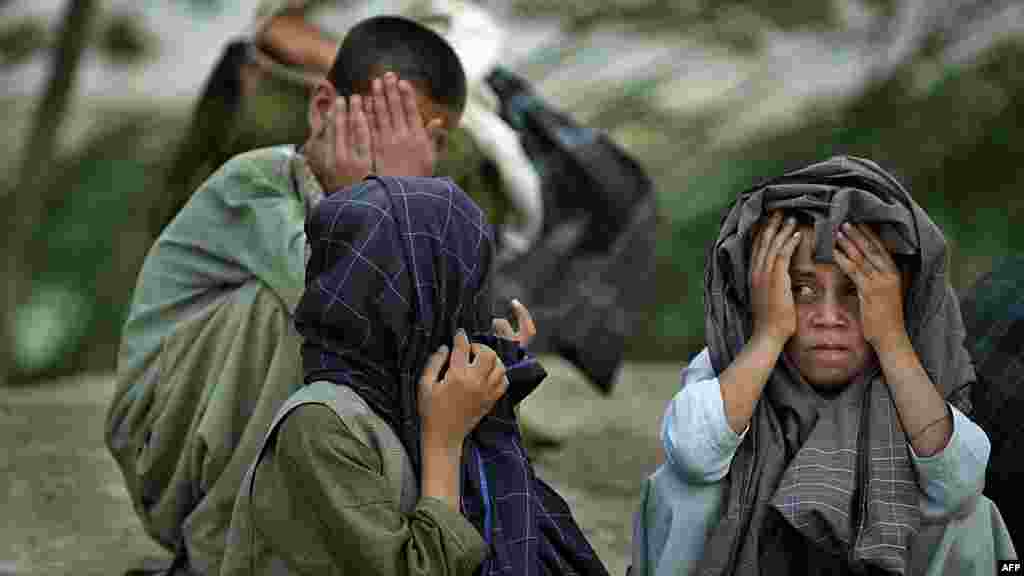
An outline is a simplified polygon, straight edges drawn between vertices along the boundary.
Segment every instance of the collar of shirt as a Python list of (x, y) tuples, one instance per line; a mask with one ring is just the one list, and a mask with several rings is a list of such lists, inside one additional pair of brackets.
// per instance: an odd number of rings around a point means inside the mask
[(291, 158), (290, 165), (293, 182), (300, 197), (302, 198), (306, 213), (307, 219), (324, 196), (324, 191), (307, 160), (300, 150), (295, 150)]

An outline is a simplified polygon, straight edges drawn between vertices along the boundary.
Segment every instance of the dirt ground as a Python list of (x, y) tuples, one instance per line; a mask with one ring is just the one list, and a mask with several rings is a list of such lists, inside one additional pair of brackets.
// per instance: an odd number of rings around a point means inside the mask
[[(91, 375), (62, 380), (30, 389), (0, 389), (0, 576), (120, 575), (149, 561), (169, 558), (169, 554), (148, 539), (134, 513), (120, 475), (103, 444), (103, 417), (113, 387), (109, 375)], [(544, 360), (551, 376), (523, 405), (521, 416), (527, 429), (564, 441), (557, 447), (533, 451), (539, 475), (555, 487), (569, 503), (582, 527), (612, 575), (622, 576), (628, 563), (633, 516), (641, 480), (656, 468), (658, 458), (657, 425), (664, 406), (677, 387), (679, 365), (626, 365), (611, 397), (601, 397), (566, 364), (551, 358)]]

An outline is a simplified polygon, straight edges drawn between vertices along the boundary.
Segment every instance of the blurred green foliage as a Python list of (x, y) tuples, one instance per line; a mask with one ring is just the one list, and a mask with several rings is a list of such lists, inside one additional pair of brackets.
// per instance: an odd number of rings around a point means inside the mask
[[(912, 66), (869, 87), (864, 94), (838, 109), (827, 108), (810, 114), (798, 127), (759, 137), (719, 154), (707, 169), (678, 178), (657, 178), (662, 212), (687, 218), (659, 229), (658, 270), (658, 297), (631, 348), (632, 358), (683, 360), (703, 347), (703, 265), (707, 250), (728, 205), (735, 195), (760, 181), (839, 153), (871, 158), (896, 175), (946, 234), (950, 244), (950, 277), (955, 288), (962, 289), (990, 267), (994, 258), (1024, 251), (1024, 200), (1019, 189), (1024, 180), (1024, 166), (1018, 160), (1024, 151), (1024, 142), (1018, 137), (1024, 101), (1024, 71), (1017, 64), (1024, 55), (1024, 43), (1011, 40), (994, 47), (973, 67), (950, 71), (922, 94), (914, 88)], [(699, 203), (713, 207), (696, 215), (687, 209), (693, 196), (705, 197)]]
[(9, 19), (0, 29), (0, 66), (11, 67), (25, 63), (34, 55), (48, 46), (49, 40), (45, 23), (39, 18), (28, 16)]
[(138, 15), (131, 13), (115, 13), (109, 17), (99, 35), (98, 43), (100, 51), (112, 64), (119, 65), (137, 64), (153, 56), (158, 47), (155, 35), (148, 30)]
[[(77, 153), (60, 159), (47, 185), (63, 191), (57, 204), (48, 206), (46, 218), (33, 234), (31, 253), (36, 261), (28, 307), (19, 311), (26, 341), (18, 347), (19, 370), (12, 376), (11, 382), (64, 375), (75, 372), (111, 370), (115, 363), (119, 336), (137, 274), (146, 250), (144, 218), (140, 218), (160, 193), (161, 158), (143, 145), (154, 126), (152, 119), (124, 113), (107, 129), (91, 137)], [(39, 305), (56, 302), (58, 318), (49, 318), (53, 311)]]
[[(625, 85), (614, 109), (599, 113), (590, 123), (615, 134), (630, 133), (627, 146), (654, 178), (659, 201), (656, 295), (629, 343), (630, 359), (683, 362), (703, 345), (703, 273), (705, 254), (725, 209), (737, 193), (766, 178), (839, 153), (870, 157), (898, 176), (949, 237), (951, 247), (950, 278), (959, 289), (990, 268), (993, 258), (1024, 250), (1024, 200), (1017, 189), (1024, 178), (1019, 130), (1024, 94), (1024, 44), (1011, 38), (988, 50), (968, 65), (952, 67), (931, 64), (932, 53), (919, 54), (842, 104), (825, 103), (804, 112), (799, 122), (751, 138), (727, 148), (707, 152), (702, 137), (728, 117), (729, 109), (713, 109), (698, 117), (677, 118), (650, 105), (654, 85)], [(20, 374), (21, 380), (88, 370), (110, 370), (114, 365), (120, 328), (148, 242), (147, 214), (161, 197), (167, 165), (187, 121), (182, 117), (156, 127), (146, 117), (115, 113), (104, 132), (91, 136), (74, 155), (62, 158), (54, 169), (64, 202), (52, 207), (37, 234), (36, 258), (44, 262), (33, 281), (42, 295), (55, 286), (75, 292), (86, 309), (66, 322), (68, 335), (54, 363)], [(305, 140), (306, 90), (268, 82), (242, 109), (233, 150)], [(452, 153), (438, 172), (451, 175), (499, 221), (508, 213), (507, 200), (497, 191), (498, 178), (463, 134), (451, 140)], [(781, 25), (827, 25), (834, 16), (826, 10), (798, 18), (779, 8), (770, 18)], [(706, 9), (729, 11), (738, 1), (702, 3)], [(649, 4), (683, 12), (686, 6), (652, 0)], [(153, 137), (154, 132), (160, 133), (163, 146), (139, 146)], [(891, 11), (892, 2), (876, 2)]]

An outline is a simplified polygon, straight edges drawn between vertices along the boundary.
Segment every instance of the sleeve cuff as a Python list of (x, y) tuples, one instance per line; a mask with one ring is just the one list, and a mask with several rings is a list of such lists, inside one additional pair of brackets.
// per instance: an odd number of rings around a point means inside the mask
[(719, 381), (711, 367), (706, 351), (696, 357), (684, 371), (682, 388), (671, 401), (667, 407), (662, 429), (662, 438), (667, 460), (679, 469), (691, 480), (705, 483), (719, 480), (727, 472), (733, 456), (746, 434), (746, 430), (741, 434), (736, 434), (729, 425), (725, 414)]
[(908, 435), (907, 442), (912, 459), (922, 473), (926, 472), (941, 473), (946, 472), (958, 455), (960, 430), (962, 426), (957, 417), (958, 411), (947, 403), (947, 407), (952, 417), (952, 431), (946, 445), (941, 450), (930, 456), (921, 456), (917, 454), (912, 445)]
[(453, 509), (445, 502), (439, 499), (431, 497), (421, 497), (417, 505), (417, 512), (431, 518), (444, 534), (445, 538), (451, 541), (459, 551), (460, 556), (459, 563), (467, 568), (474, 569), (482, 563), (487, 553), (487, 545), (475, 527), (460, 513)]
[(983, 431), (958, 409), (947, 403), (953, 418), (952, 431), (947, 445), (934, 455), (925, 457), (917, 455), (908, 441), (909, 452), (919, 477), (919, 483), (927, 498), (926, 511), (929, 516), (937, 514), (950, 514), (956, 511), (965, 500), (982, 491), (990, 448), (989, 440)]
[(692, 364), (696, 375), (701, 375), (704, 379), (699, 382), (695, 382), (701, 400), (704, 405), (701, 411), (707, 418), (702, 427), (713, 447), (721, 454), (728, 454), (730, 458), (745, 436), (749, 429), (749, 425), (738, 435), (729, 424), (724, 409), (724, 400), (722, 395), (720, 381), (711, 364), (709, 351), (706, 347)]
[(741, 433), (737, 434), (729, 424), (724, 409), (724, 402), (719, 381), (717, 378), (712, 381), (718, 389), (716, 394), (709, 393), (705, 395), (710, 403), (708, 413), (711, 418), (710, 425), (711, 439), (719, 452), (732, 454), (738, 447), (749, 430), (749, 422)]

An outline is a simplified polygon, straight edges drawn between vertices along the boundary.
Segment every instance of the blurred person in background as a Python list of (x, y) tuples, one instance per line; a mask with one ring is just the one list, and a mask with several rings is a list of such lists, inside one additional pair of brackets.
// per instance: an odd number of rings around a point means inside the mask
[[(197, 179), (217, 164), (209, 160), (275, 142), (303, 123), (285, 104), (302, 99), (304, 90), (330, 69), (338, 35), (362, 14), (372, 15), (395, 9), (443, 35), (463, 61), (467, 76), (467, 104), (459, 126), (447, 132), (446, 153), (438, 162), (435, 173), (450, 177), (481, 206), (499, 229), (495, 297), (504, 302), (516, 296), (529, 304), (541, 328), (534, 343), (534, 352), (559, 355), (575, 366), (602, 395), (610, 393), (624, 358), (627, 338), (641, 317), (655, 283), (635, 281), (654, 275), (655, 200), (652, 183), (639, 163), (605, 135), (554, 109), (523, 79), (501, 65), (504, 29), (479, 3), (456, 0), (412, 0), (404, 2), (262, 1), (250, 34), (228, 46), (198, 104), (190, 133), (183, 143), (170, 177), (171, 190), (190, 191)], [(535, 446), (558, 445), (558, 440), (531, 426)]]
[[(210, 77), (194, 116), (192, 131), (181, 146), (169, 179), (176, 190), (190, 191), (195, 182), (235, 153), (294, 138), (305, 122), (288, 109), (290, 103), (305, 99), (305, 93), (330, 71), (343, 32), (364, 17), (394, 13), (414, 20), (443, 35), (459, 56), (467, 78), (467, 102), (460, 123), (449, 132), (448, 152), (437, 165), (438, 174), (452, 177), (500, 224), (499, 245), (504, 259), (526, 252), (542, 231), (543, 214), (539, 175), (521, 146), (518, 135), (497, 113), (498, 102), (484, 80), (501, 55), (504, 31), (482, 6), (461, 0), (422, 0), (360, 3), (335, 0), (261, 0), (251, 29), (241, 38), (230, 43)], [(174, 212), (183, 203), (180, 199), (169, 211)]]

